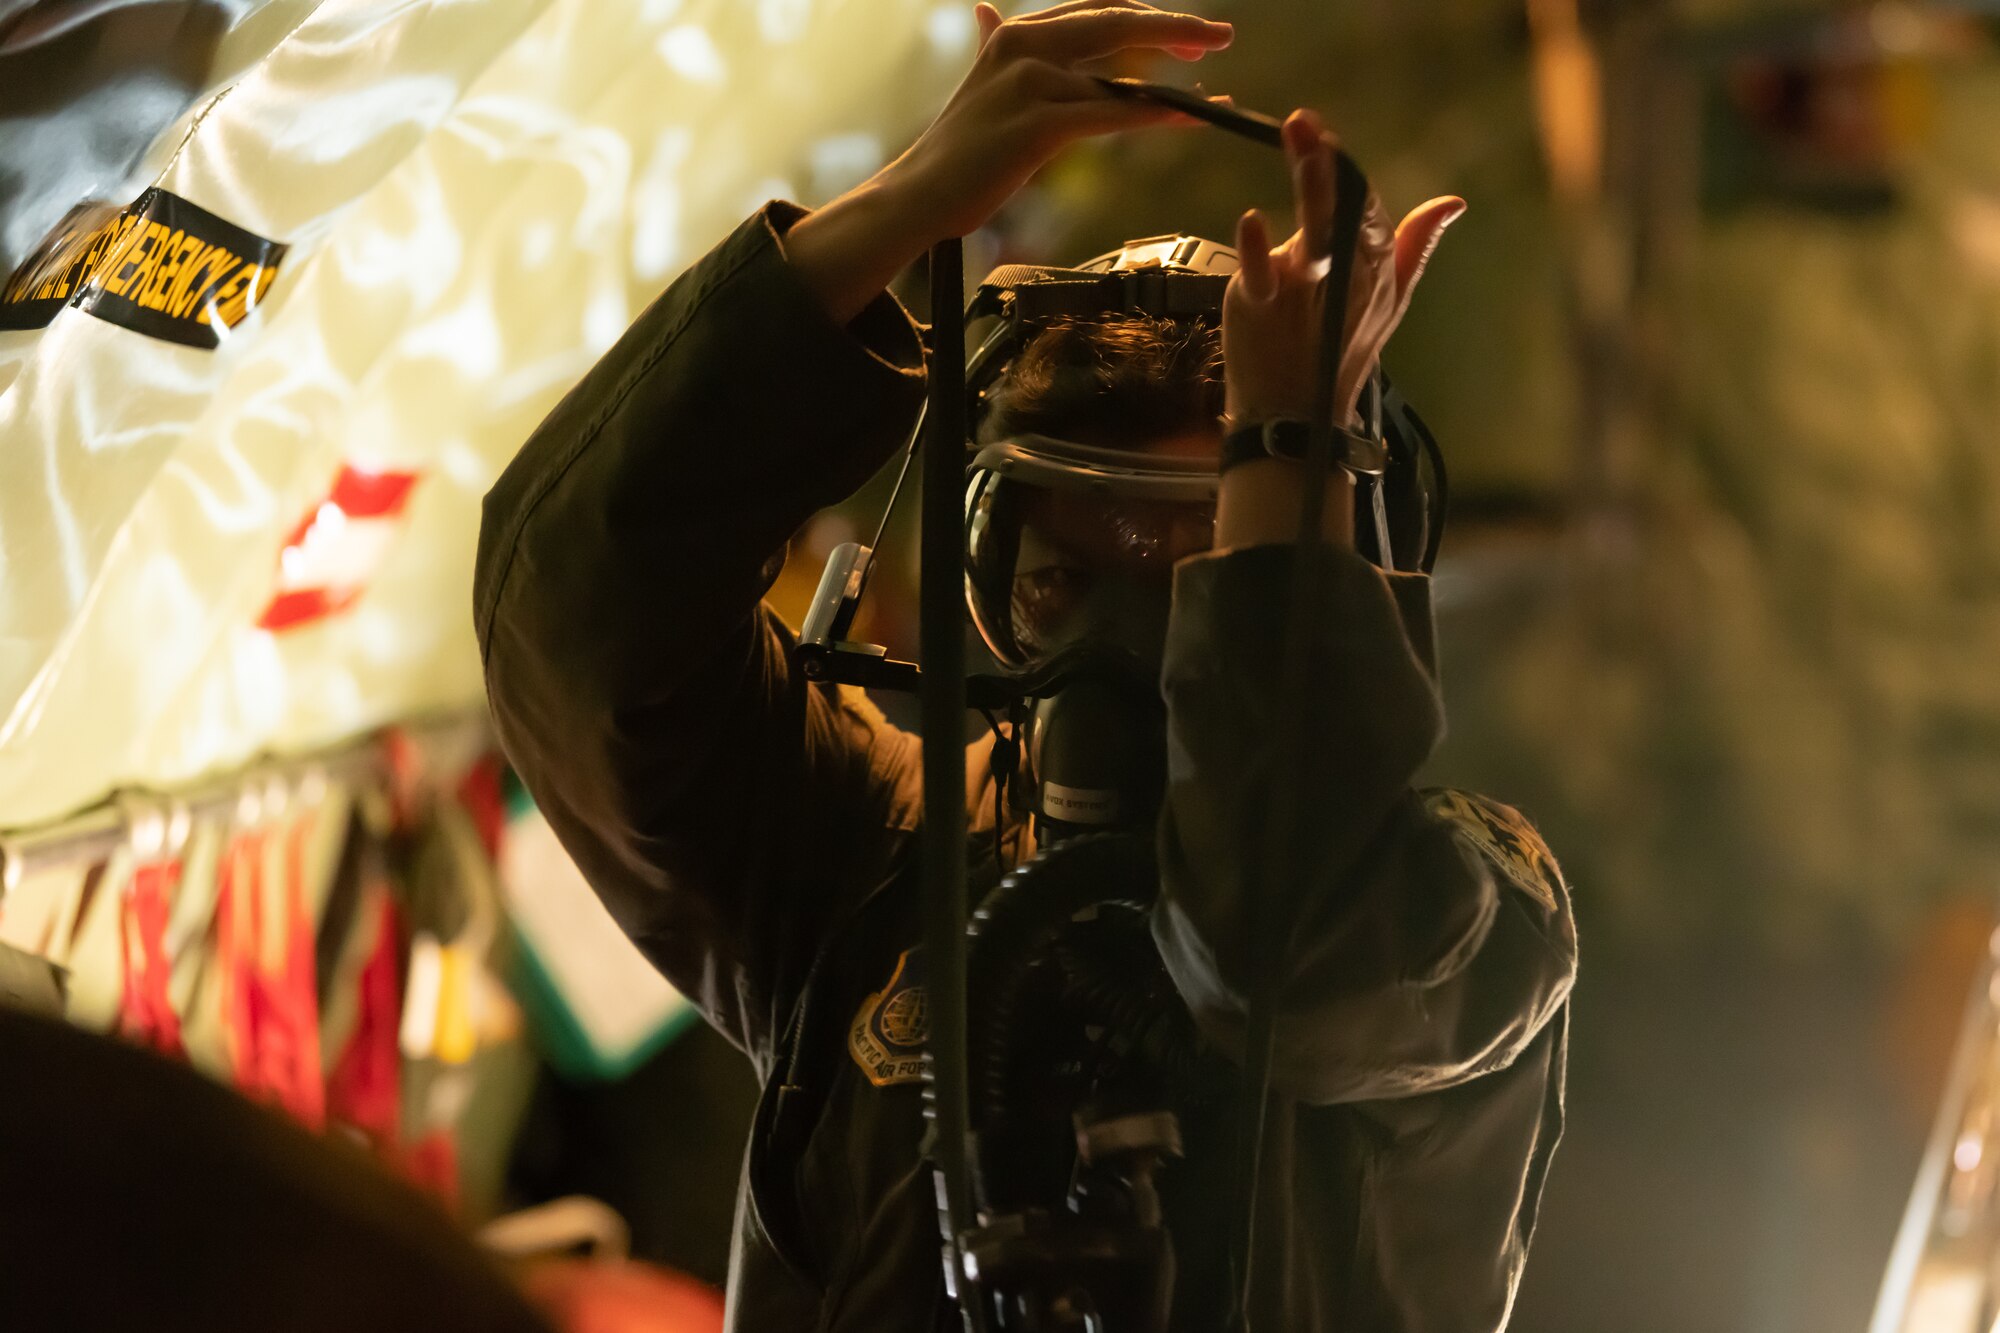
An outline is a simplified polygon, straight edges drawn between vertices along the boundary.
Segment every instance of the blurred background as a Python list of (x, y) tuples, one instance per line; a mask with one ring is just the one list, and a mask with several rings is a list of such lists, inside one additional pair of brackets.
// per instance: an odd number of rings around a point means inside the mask
[[(1991, 1165), (1983, 1149), (1995, 1022), (1963, 1020), (1986, 975), (2000, 842), (2000, 5), (1749, 0), (1208, 0), (1238, 40), (1196, 68), (1122, 70), (1192, 82), (1264, 111), (1324, 110), (1396, 214), (1437, 193), (1467, 198), (1385, 360), (1450, 459), (1453, 512), (1437, 580), (1450, 734), (1427, 780), (1481, 789), (1533, 817), (1565, 865), (1582, 935), (1568, 1121), (1512, 1327), (1528, 1333), (1839, 1333), (1866, 1329), (1931, 1137), (1910, 1260), (1970, 1245), (1973, 1296), (1881, 1324), (1874, 1333), (1989, 1333)], [(467, 607), (478, 498), (538, 418), (654, 293), (768, 195), (819, 203), (864, 178), (914, 136), (971, 56), (970, 5), (822, 0), (88, 6), (0, 2), (0, 266), (21, 275), (156, 185), (285, 248), (267, 297), (218, 348), (169, 346), (79, 302), (42, 314), (18, 279), (0, 309), (0, 946), (56, 964), (68, 1019), (166, 1050), (312, 1125), (370, 1116), (374, 1142), (470, 1222), (580, 1192), (623, 1215), (632, 1253), (719, 1283), (752, 1085), (743, 1061), (636, 973), (606, 989), (587, 895), (481, 740)], [(1076, 260), (1159, 231), (1227, 237), (1243, 207), (1287, 208), (1282, 169), (1218, 134), (1167, 130), (1072, 152), (968, 244), (967, 267)], [(253, 876), (317, 943), (317, 972), (263, 968), (316, 1005), (290, 1021), (325, 1048), (279, 1075), (228, 1000), (260, 966), (215, 918), (227, 866), (262, 865), (301, 823), (302, 868)], [(887, 476), (802, 531), (772, 599), (796, 620), (833, 544), (873, 531)], [(893, 522), (860, 637), (915, 652), (910, 505)], [(403, 1074), (387, 1114), (341, 1071), (367, 1041)], [(394, 527), (313, 584), (298, 573), (359, 517)], [(358, 997), (373, 949), (398, 959), (385, 1020)], [(407, 506), (366, 508), (351, 478), (406, 477)], [(119, 947), (148, 910), (166, 914), (153, 967)], [(333, 589), (302, 621), (272, 611), (305, 585)], [(1955, 1048), (1967, 1074), (1935, 1134)]]

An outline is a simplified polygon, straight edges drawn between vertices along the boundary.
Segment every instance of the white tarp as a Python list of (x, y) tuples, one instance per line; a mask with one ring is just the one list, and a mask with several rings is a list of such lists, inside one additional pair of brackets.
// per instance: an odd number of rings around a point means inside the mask
[[(669, 279), (768, 195), (815, 200), (860, 178), (902, 144), (971, 54), (970, 5), (912, 0), (329, 0), (257, 10), (269, 52), (162, 138), (157, 186), (288, 249), (264, 301), (213, 350), (177, 345), (66, 307), (41, 331), (0, 333), (0, 828), (54, 818), (126, 785), (166, 785), (237, 765), (261, 751), (314, 747), (405, 716), (477, 702), (481, 689), (470, 622), (470, 578), (480, 497), (535, 423)], [(348, 512), (340, 498), (413, 477), (391, 504)], [(275, 630), (280, 595), (319, 597), (318, 610)]]

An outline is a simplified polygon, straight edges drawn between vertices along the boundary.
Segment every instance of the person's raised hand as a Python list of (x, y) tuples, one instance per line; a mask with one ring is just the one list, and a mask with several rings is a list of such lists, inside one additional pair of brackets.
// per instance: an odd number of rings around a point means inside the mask
[(1231, 25), (1156, 8), (1139, 0), (1074, 0), (1007, 20), (988, 2), (975, 7), (981, 43), (971, 68), (939, 115), (910, 149), (861, 186), (797, 223), (787, 239), (787, 254), (839, 323), (852, 319), (895, 273), (940, 239), (967, 234), (983, 225), (1023, 184), (1065, 147), (1082, 139), (1153, 125), (1194, 122), (1168, 107), (1108, 93), (1079, 66), (1127, 51), (1152, 50), (1191, 60), (1230, 43)]
[(992, 4), (980, 2), (975, 11), (982, 40), (972, 67), (939, 116), (889, 172), (905, 180), (934, 237), (964, 235), (984, 224), (1001, 205), (1065, 146), (1085, 138), (1186, 119), (1168, 107), (1106, 93), (1079, 65), (1139, 48), (1193, 59), (1228, 44), (1234, 32), (1229, 24), (1159, 9), (1138, 0), (1076, 0), (1035, 13), (1004, 20)]
[[(1223, 319), (1227, 412), (1232, 421), (1249, 422), (1310, 415), (1317, 378), (1324, 281), (1335, 201), (1334, 142), (1314, 113), (1300, 109), (1286, 120), (1283, 139), (1293, 178), (1296, 230), (1274, 247), (1268, 222), (1257, 209), (1244, 213), (1236, 228), (1240, 267), (1227, 288)], [(1345, 425), (1352, 417), (1363, 385), (1408, 306), (1416, 284), (1445, 227), (1465, 211), (1464, 200), (1449, 196), (1432, 199), (1413, 210), (1394, 228), (1371, 187), (1358, 237), (1347, 298), (1346, 343), (1335, 388), (1336, 421)]]

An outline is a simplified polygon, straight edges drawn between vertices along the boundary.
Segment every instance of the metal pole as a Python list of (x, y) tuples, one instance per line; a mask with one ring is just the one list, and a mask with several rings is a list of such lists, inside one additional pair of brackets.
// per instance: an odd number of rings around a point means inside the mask
[[(373, 776), (383, 767), (379, 736), (373, 735), (316, 750), (255, 760), (223, 777), (202, 780), (182, 787), (159, 789), (123, 789), (102, 803), (56, 821), (0, 833), (0, 900), (28, 874), (62, 865), (103, 861), (133, 838), (135, 813), (156, 813), (165, 821), (205, 822), (233, 814), (246, 799), (277, 789), (291, 791), (315, 781), (346, 782)], [(487, 714), (481, 709), (471, 713), (438, 717), (406, 724), (402, 729), (420, 736), (454, 737), (488, 729)]]
[(946, 1260), (968, 1330), (984, 1333), (986, 1312), (968, 1290), (957, 1247), (974, 1224), (969, 1146), (969, 1073), (966, 1042), (965, 953), (967, 854), (965, 717), (967, 709), (964, 653), (962, 539), (965, 430), (962, 245), (956, 237), (939, 242), (930, 252), (929, 285), (932, 349), (921, 475), (920, 606), (921, 721), (924, 798), (921, 844), (928, 1000), (929, 1109), (933, 1118), (933, 1152), (944, 1187)]
[(1980, 1067), (1996, 1038), (1996, 957), (2000, 957), (2000, 929), (1996, 929), (1973, 980), (1946, 1082), (1868, 1328), (1868, 1333), (1903, 1333), (1921, 1263), (1936, 1234), (1937, 1214), (1954, 1167), (1953, 1157)]

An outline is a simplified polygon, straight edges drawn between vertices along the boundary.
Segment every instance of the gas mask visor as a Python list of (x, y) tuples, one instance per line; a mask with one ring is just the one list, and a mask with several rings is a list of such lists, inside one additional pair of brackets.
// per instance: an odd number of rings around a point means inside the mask
[(964, 517), (965, 593), (973, 622), (995, 658), (1011, 673), (1027, 673), (1085, 648), (1113, 649), (1155, 669), (1162, 659), (1175, 563), (1212, 547), (1218, 479), (1214, 452), (1173, 453), (1101, 447), (1036, 435), (1021, 435), (984, 445), (974, 453), (968, 471)]

